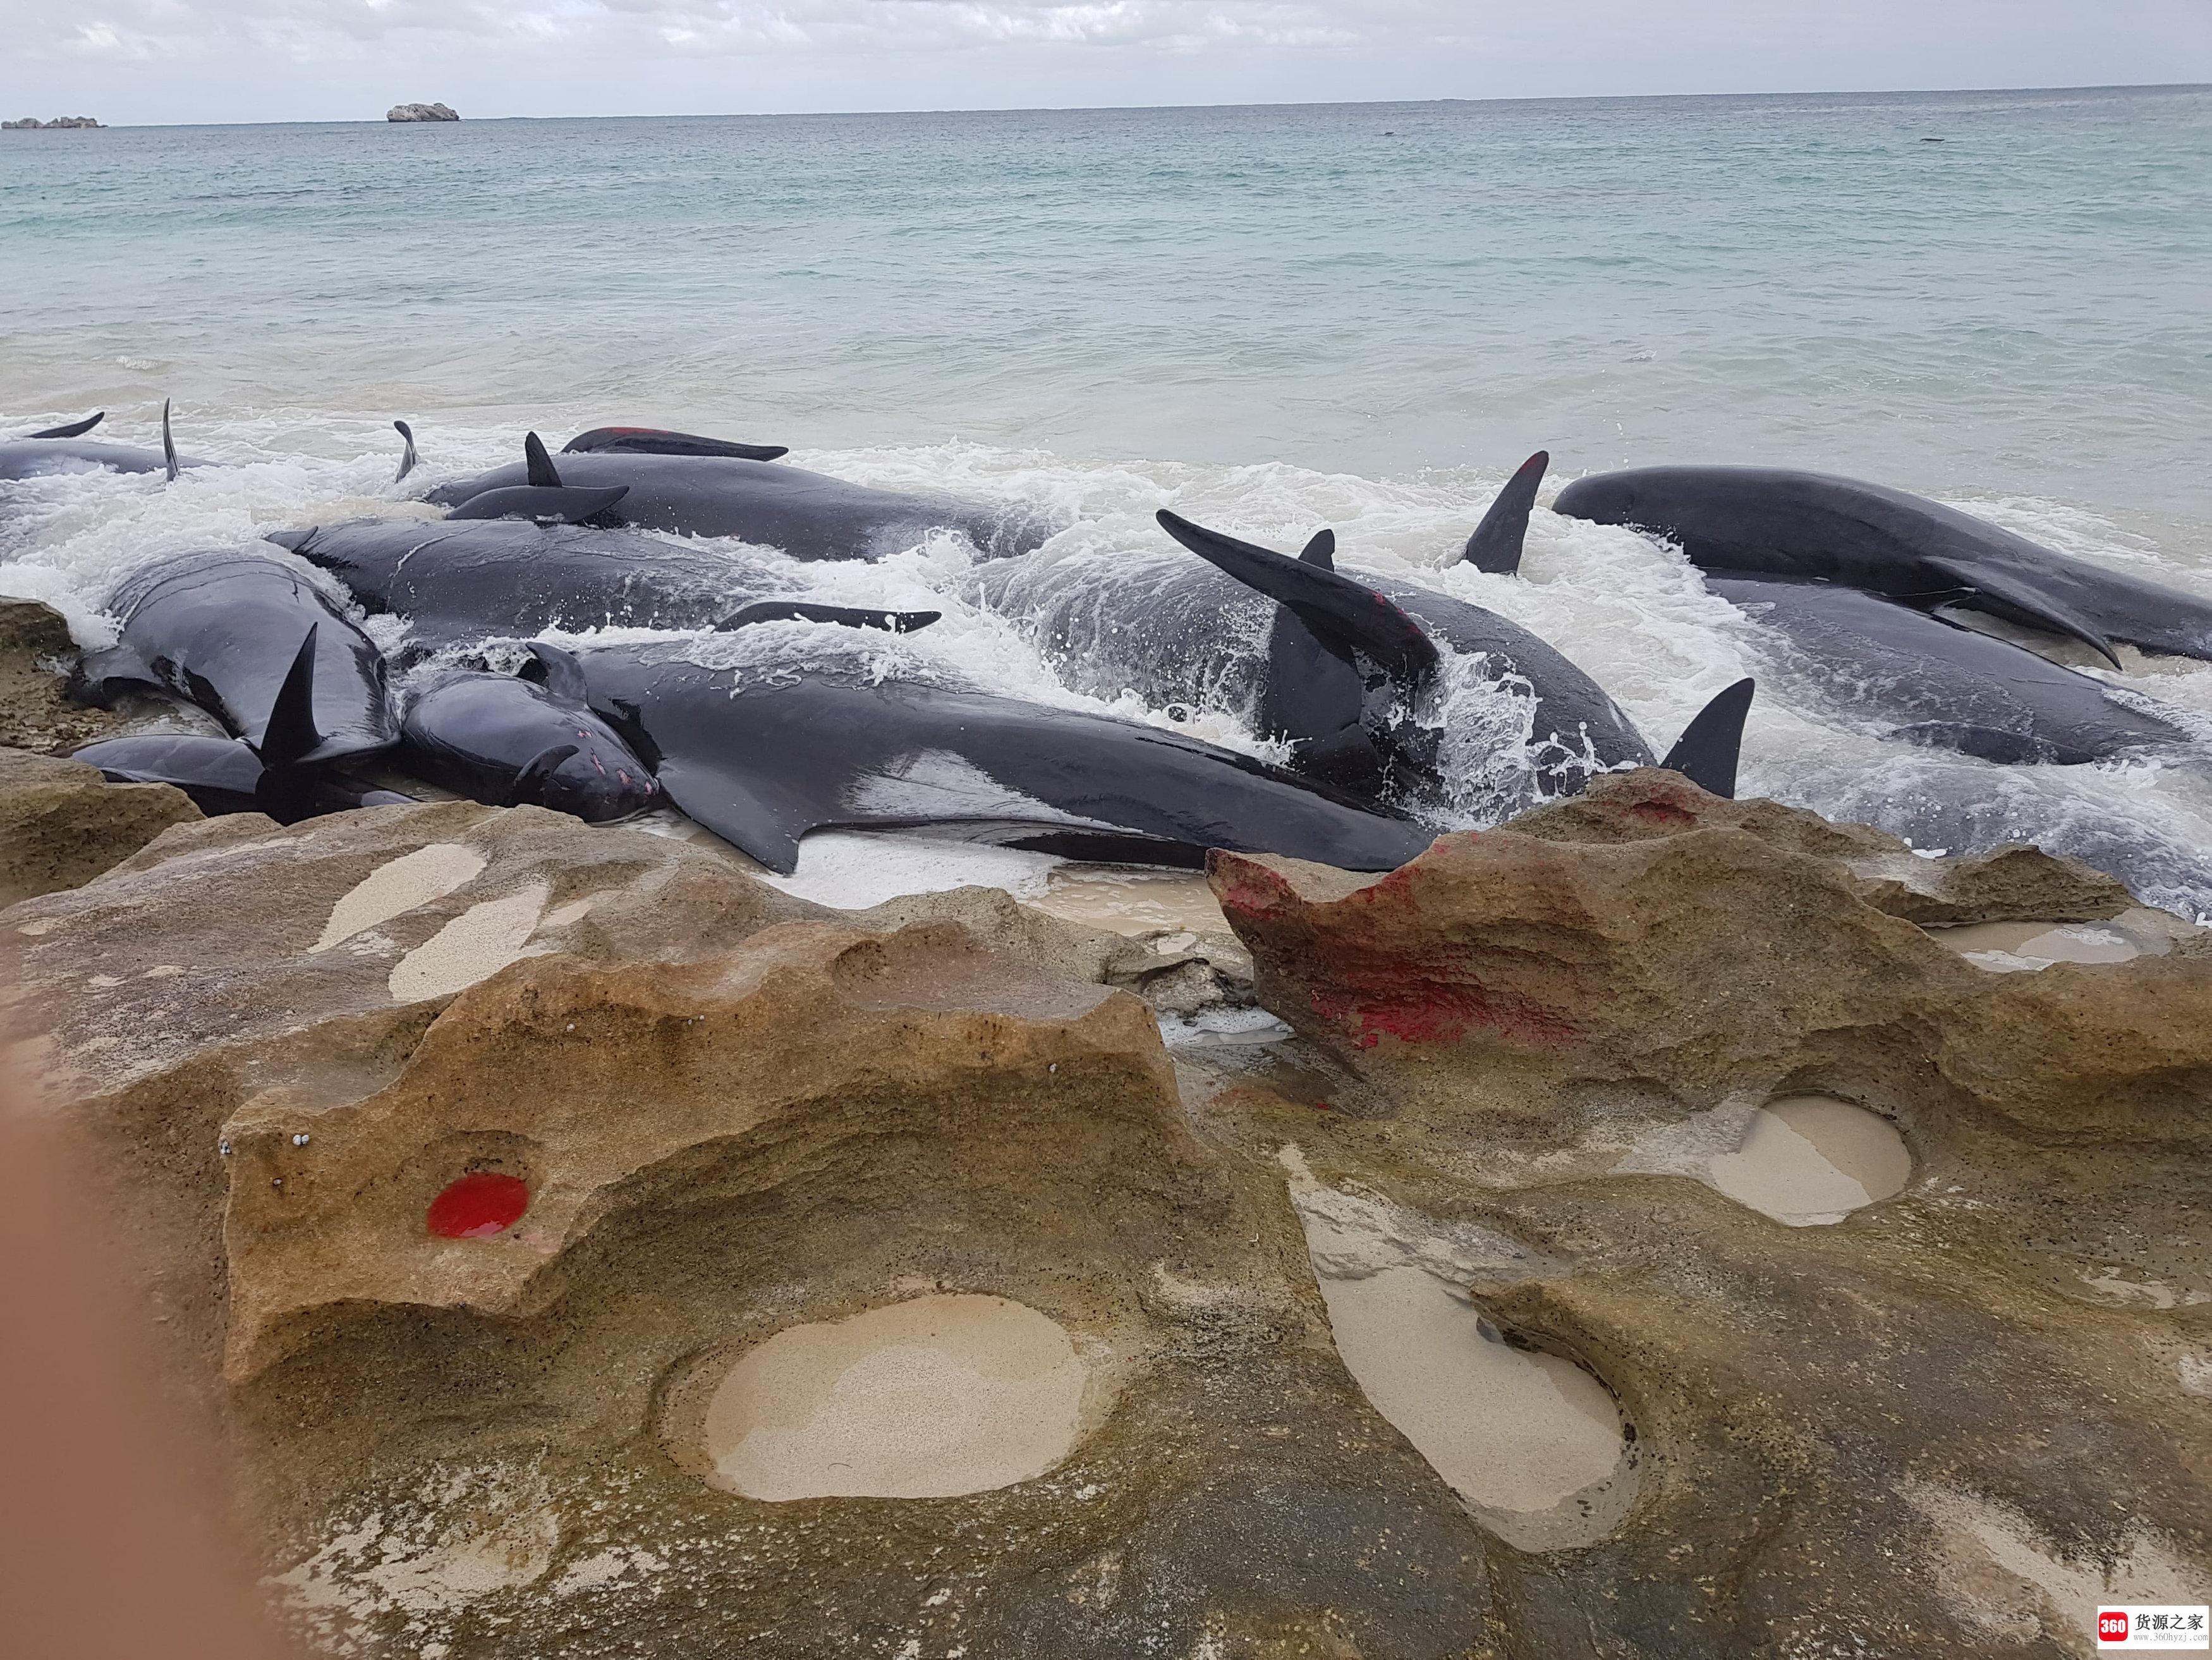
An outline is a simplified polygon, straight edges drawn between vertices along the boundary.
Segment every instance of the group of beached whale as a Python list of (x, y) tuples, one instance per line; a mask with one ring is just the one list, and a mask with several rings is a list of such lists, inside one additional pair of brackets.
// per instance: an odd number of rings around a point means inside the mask
[[(572, 440), (556, 460), (532, 434), (523, 462), (428, 492), (446, 517), (376, 519), (271, 533), (267, 549), (223, 549), (166, 560), (133, 574), (109, 599), (118, 642), (85, 658), (76, 684), (95, 702), (148, 688), (200, 706), (233, 737), (146, 733), (103, 740), (78, 752), (113, 779), (177, 783), (210, 811), (259, 809), (283, 818), (404, 798), (359, 785), (346, 768), (374, 756), (431, 783), (499, 805), (536, 804), (605, 823), (667, 801), (775, 870), (794, 869), (800, 838), (815, 829), (918, 827), (1089, 859), (1191, 865), (1210, 848), (1278, 853), (1358, 870), (1391, 869), (1425, 848), (1448, 810), (1435, 702), (1447, 653), (1522, 690), (1530, 705), (1520, 761), (1537, 796), (1571, 794), (1595, 773), (1658, 763), (1729, 794), (1753, 684), (1743, 680), (1712, 700), (1662, 759), (1591, 678), (1528, 630), (1429, 586), (1338, 563), (1326, 530), (1293, 557), (1159, 512), (1170, 542), (1148, 556), (1039, 553), (1058, 524), (1042, 511), (866, 487), (787, 465), (781, 450), (649, 429), (600, 428)], [(2212, 604), (2060, 556), (1979, 520), (1895, 490), (1819, 475), (1745, 468), (1668, 467), (1589, 477), (1565, 487), (1554, 510), (1675, 541), (1715, 590), (1816, 662), (1846, 672), (1900, 735), (1995, 761), (2077, 763), (2191, 743), (2185, 720), (1954, 618), (1969, 611), (2083, 642), (2118, 665), (2114, 642), (2212, 660)], [(1164, 727), (994, 695), (919, 654), (883, 652), (883, 636), (926, 628), (938, 613), (854, 610), (796, 599), (792, 561), (877, 560), (949, 530), (975, 548), (968, 597), (1024, 628), (1079, 690), (1137, 688), (1155, 708), (1227, 707), (1285, 747), (1273, 765)], [(181, 472), (165, 415), (161, 452), (86, 441), (96, 419), (0, 443), (0, 481), (81, 470)], [(406, 649), (423, 654), (497, 640), (530, 641), (519, 674), (438, 662), (395, 695), (384, 655), (302, 560), (332, 575), (362, 611), (404, 618)], [(1513, 573), (1547, 459), (1539, 453), (1501, 491), (1461, 556), (1484, 571)], [(568, 651), (534, 637), (612, 625), (685, 636)]]

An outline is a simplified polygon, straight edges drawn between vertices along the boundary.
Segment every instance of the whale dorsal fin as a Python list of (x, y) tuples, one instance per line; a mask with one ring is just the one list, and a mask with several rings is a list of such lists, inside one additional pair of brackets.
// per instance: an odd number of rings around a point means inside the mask
[(1300, 561), (1325, 570), (1334, 571), (1336, 539), (1334, 529), (1324, 528), (1316, 532), (1298, 556)]
[(1755, 681), (1747, 678), (1722, 690), (1694, 717), (1659, 765), (1683, 775), (1713, 795), (1734, 799), (1743, 730), (1755, 689)]
[(265, 768), (273, 774), (297, 765), (323, 743), (325, 738), (313, 723), (313, 698), (315, 658), (319, 623), (310, 624), (274, 702), (256, 751)]
[(561, 745), (549, 747), (532, 757), (518, 773), (508, 791), (507, 805), (510, 806), (527, 804), (544, 805), (543, 794), (545, 781), (566, 761), (580, 752), (576, 745)]
[(1502, 489), (1465, 546), (1462, 557), (1478, 569), (1491, 574), (1516, 575), (1522, 558), (1528, 518), (1549, 462), (1548, 452), (1539, 451), (1528, 459)]
[(395, 420), (392, 423), (394, 429), (402, 436), (404, 445), (404, 453), (392, 482), (397, 483), (404, 480), (417, 464), (417, 453), (413, 434), (408, 423), (403, 420)]
[(763, 461), (773, 461), (788, 454), (788, 447), (754, 445), (657, 429), (616, 426), (596, 429), (576, 436), (565, 445), (563, 453), (599, 453), (722, 457)]
[(1413, 619), (1386, 596), (1340, 573), (1203, 528), (1164, 508), (1158, 513), (1158, 521), (1182, 545), (1237, 580), (1285, 605), (1322, 640), (1345, 651), (1364, 654), (1403, 683), (1419, 683), (1433, 673), (1440, 660), (1436, 647)]
[(519, 671), (520, 678), (543, 686), (549, 695), (562, 701), (581, 705), (588, 702), (586, 678), (575, 655), (565, 650), (540, 642), (529, 644), (530, 660), (524, 663)]
[(561, 488), (562, 481), (539, 435), (533, 431), (526, 434), (525, 442), (526, 482), (532, 486), (544, 488)]
[(100, 424), (104, 418), (104, 411), (99, 411), (80, 421), (26, 435), (30, 439), (68, 439), (82, 435)]
[(167, 479), (173, 483), (179, 476), (180, 465), (173, 440), (171, 420), (171, 402), (165, 398), (161, 423), (161, 443), (164, 458)]
[(449, 510), (449, 520), (480, 520), (513, 517), (584, 525), (608, 512), (629, 493), (629, 485), (592, 488), (525, 484), (488, 490)]
[[(2003, 573), (1990, 571), (1970, 562), (1933, 557), (1924, 561), (1929, 567), (1972, 591), (1970, 596), (1957, 602), (1973, 608), (2018, 613), (2030, 621), (2077, 640), (2096, 650), (2118, 670), (2123, 666), (2109, 638), (2085, 617), (2027, 583)], [(1993, 603), (1984, 606), (1973, 606), (1975, 598)]]
[(714, 625), (718, 630), (729, 631), (764, 622), (801, 620), (902, 633), (913, 632), (939, 621), (940, 611), (901, 611), (843, 607), (793, 600), (772, 600), (750, 603)]

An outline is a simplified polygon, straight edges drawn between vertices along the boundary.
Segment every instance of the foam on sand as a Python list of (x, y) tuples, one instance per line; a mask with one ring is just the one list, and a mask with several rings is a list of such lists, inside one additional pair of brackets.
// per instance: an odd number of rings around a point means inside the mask
[(1066, 1457), (1079, 1441), (1088, 1371), (1060, 1325), (1020, 1303), (987, 1295), (939, 1295), (878, 1308), (846, 1319), (791, 1327), (744, 1353), (707, 1402), (702, 1440), (716, 1484), (750, 1498), (778, 1501), (832, 1496), (934, 1498), (980, 1493), (1036, 1477)]

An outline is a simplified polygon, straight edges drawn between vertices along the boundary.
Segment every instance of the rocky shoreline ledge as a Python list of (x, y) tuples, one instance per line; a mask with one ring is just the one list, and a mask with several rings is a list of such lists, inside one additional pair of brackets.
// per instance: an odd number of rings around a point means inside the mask
[(0, 613), (0, 825), (15, 1052), (121, 1239), (170, 1384), (222, 1438), (272, 1604), (321, 1653), (452, 1660), (644, 1654), (1337, 1657), (2087, 1653), (2097, 1602), (2189, 1602), (2212, 1578), (2212, 1270), (2203, 1221), (2212, 1116), (2212, 958), (2202, 932), (2141, 907), (2110, 878), (2029, 849), (1930, 860), (1881, 833), (1635, 771), (1373, 878), (1279, 859), (1224, 856), (1176, 890), (1190, 926), (1101, 928), (979, 888), (836, 912), (777, 891), (720, 850), (539, 811), (455, 802), (377, 807), (282, 827), (252, 814), (207, 821), (167, 786), (116, 786), (55, 755), (106, 717), (58, 698), (59, 618), (26, 604)]

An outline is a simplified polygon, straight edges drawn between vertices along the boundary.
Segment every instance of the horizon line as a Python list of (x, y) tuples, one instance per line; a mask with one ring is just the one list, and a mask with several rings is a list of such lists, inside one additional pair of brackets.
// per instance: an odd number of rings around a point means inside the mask
[[(795, 110), (644, 112), (593, 114), (461, 116), (460, 123), (572, 120), (844, 119), (921, 115), (994, 115), (1255, 109), (1313, 109), (1466, 104), (1534, 104), (1780, 99), (1814, 97), (1856, 98), (2057, 93), (2212, 91), (2209, 82), (2064, 83), (2033, 86), (1897, 87), (1838, 88), (1819, 88), (1723, 92), (1661, 92), (1501, 96), (1253, 100), (1249, 102), (1007, 105)], [(448, 125), (446, 122), (394, 124), (378, 115), (304, 120), (163, 121), (100, 123), (100, 131), (265, 125)]]

